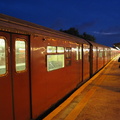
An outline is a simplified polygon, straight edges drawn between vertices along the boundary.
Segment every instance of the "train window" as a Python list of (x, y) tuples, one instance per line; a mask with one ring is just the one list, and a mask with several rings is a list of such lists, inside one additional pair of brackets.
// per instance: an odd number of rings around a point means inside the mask
[(17, 39), (15, 43), (15, 56), (16, 68), (16, 72), (20, 72), (26, 70), (26, 43), (24, 39)]
[(2, 37), (0, 37), (0, 76), (5, 75), (7, 71), (6, 68), (6, 46), (5, 39)]
[(64, 47), (57, 47), (57, 53), (64, 53)]
[(71, 64), (71, 48), (69, 47), (67, 47), (65, 51), (66, 51), (65, 54), (65, 58), (66, 66), (70, 66)]
[(55, 70), (61, 68), (65, 67), (64, 66), (64, 54), (59, 54), (57, 55), (47, 55), (47, 71), (50, 71)]
[(54, 46), (47, 46), (47, 53), (56, 53), (56, 47)]

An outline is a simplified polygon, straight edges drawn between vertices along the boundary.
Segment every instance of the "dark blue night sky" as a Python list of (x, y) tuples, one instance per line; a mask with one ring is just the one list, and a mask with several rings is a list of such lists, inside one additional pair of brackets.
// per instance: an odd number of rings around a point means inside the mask
[(57, 30), (63, 29), (63, 30), (71, 28), (69, 27), (74, 27), (78, 29), (81, 35), (84, 31), (85, 32), (92, 35), (96, 38), (96, 42), (104, 45), (111, 46), (115, 43), (116, 43), (120, 42), (120, 0), (99, 0), (101, 1), (95, 0), (1, 0), (0, 3), (0, 12), (3, 14), (9, 15), (18, 18), (31, 22), (50, 28)]

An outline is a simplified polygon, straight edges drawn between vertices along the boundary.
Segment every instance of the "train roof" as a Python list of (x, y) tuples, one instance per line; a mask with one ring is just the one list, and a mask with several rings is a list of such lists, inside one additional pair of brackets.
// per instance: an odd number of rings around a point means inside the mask
[(41, 35), (47, 37), (57, 38), (64, 39), (74, 42), (78, 43), (82, 43), (89, 44), (88, 42), (81, 38), (65, 33), (55, 30), (49, 28), (36, 24), (23, 20), (17, 18), (2, 14), (0, 14), (0, 29), (1, 31), (5, 31), (15, 33), (30, 35), (36, 35), (40, 36)]
[(90, 41), (88, 41), (91, 45), (97, 47), (110, 48), (110, 47), (103, 45)]

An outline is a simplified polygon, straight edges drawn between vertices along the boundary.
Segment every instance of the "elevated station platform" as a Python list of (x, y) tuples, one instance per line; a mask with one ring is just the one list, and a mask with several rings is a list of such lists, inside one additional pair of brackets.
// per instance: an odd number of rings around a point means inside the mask
[(77, 90), (65, 101), (60, 105), (53, 111), (47, 116), (42, 120), (119, 120), (120, 118), (120, 70), (118, 61), (118, 57), (116, 57), (109, 63), (99, 72), (87, 82)]

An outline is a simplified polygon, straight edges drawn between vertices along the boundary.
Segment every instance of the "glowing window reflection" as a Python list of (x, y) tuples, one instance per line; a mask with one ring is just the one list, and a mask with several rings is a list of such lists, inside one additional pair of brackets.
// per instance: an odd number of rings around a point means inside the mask
[(25, 41), (21, 40), (16, 40), (15, 45), (15, 56), (16, 66), (16, 70), (17, 72), (22, 71), (24, 71), (26, 68), (26, 46), (25, 48), (26, 44)]
[(5, 53), (6, 49), (6, 47), (5, 43), (6, 45), (5, 40), (6, 39), (0, 38), (0, 75), (4, 75), (5, 74), (7, 70), (6, 69), (6, 51)]

